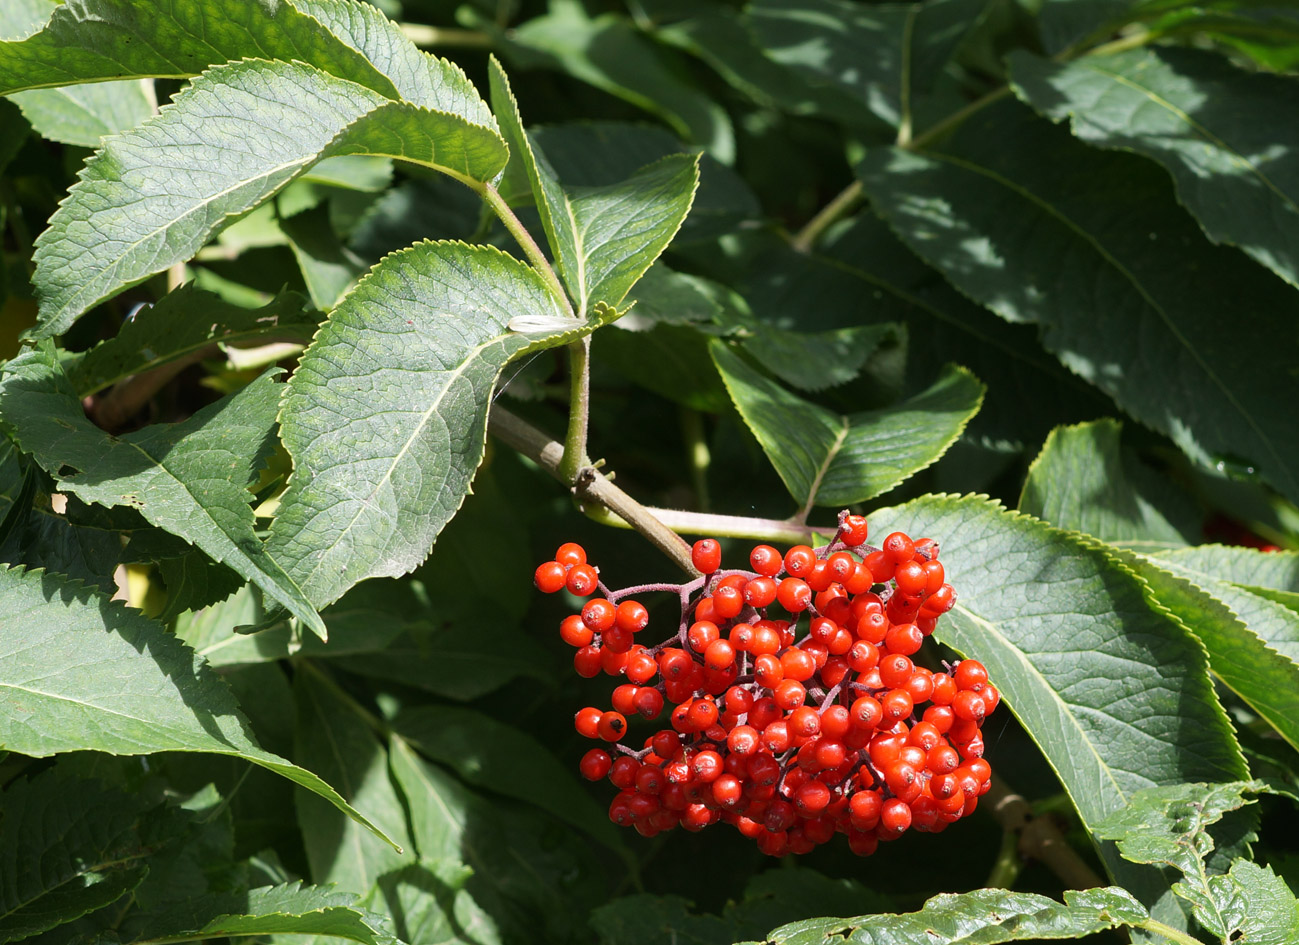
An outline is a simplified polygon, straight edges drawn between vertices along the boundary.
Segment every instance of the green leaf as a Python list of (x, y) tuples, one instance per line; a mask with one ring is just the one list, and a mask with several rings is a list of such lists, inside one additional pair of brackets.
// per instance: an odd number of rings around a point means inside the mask
[(389, 776), (387, 752), (355, 705), (313, 668), (305, 668), (294, 676), (294, 688), (297, 705), (294, 754), (295, 760), (338, 785), (340, 794), (400, 845), (400, 850), (384, 843), (311, 793), (297, 792), (297, 816), (313, 880), (318, 883), (337, 883), (342, 889), (359, 894), (368, 892), (381, 875), (412, 862), (413, 854), (401, 800)]
[[(220, 227), (264, 201), (321, 159), (340, 154), (366, 154), (395, 157), (442, 171), (469, 184), (493, 178), (505, 164), (508, 149), (495, 131), (452, 114), (388, 100), (376, 92), (302, 64), (253, 60), (215, 67), (199, 77), (156, 117), (130, 133), (107, 139), (37, 241), (35, 282), (41, 294), (40, 337), (61, 333), (91, 306), (171, 265), (189, 259)], [(249, 122), (259, 133), (248, 134)]]
[(38, 89), (15, 93), (12, 97), (36, 132), (46, 138), (67, 144), (93, 148), (98, 148), (104, 136), (125, 131), (142, 122), (154, 112), (155, 104), (152, 86), (144, 80), (127, 80), (93, 85)]
[(609, 13), (592, 18), (578, 0), (551, 0), (547, 14), (529, 19), (507, 33), (504, 50), (521, 69), (543, 66), (562, 71), (658, 116), (681, 137), (706, 148), (719, 160), (729, 165), (734, 159), (734, 134), (726, 111), (693, 84), (684, 81), (668, 55), (644, 38), (625, 16)]
[[(1018, 509), (1062, 527), (1136, 550), (1153, 551), (1186, 545), (1192, 532), (1192, 515), (1188, 499), (1171, 491), (1168, 481), (1160, 479), (1120, 449), (1121, 422), (1109, 419), (1054, 429), (1028, 471)], [(1185, 507), (1177, 507), (1180, 498)]]
[(304, 300), (299, 293), (285, 292), (260, 309), (247, 309), (232, 305), (212, 293), (197, 289), (192, 282), (177, 289), (151, 305), (142, 308), (113, 336), (87, 351), (63, 356), (61, 365), (80, 397), (95, 394), (131, 376), (172, 362), (196, 359), (215, 345), (241, 346), (279, 341), (307, 343), (317, 328), (319, 315), (304, 308)]
[(313, 304), (318, 308), (326, 310), (333, 308), (369, 267), (363, 259), (346, 247), (338, 237), (331, 224), (328, 204), (323, 203), (309, 210), (281, 219), (281, 227), (297, 260)]
[(1214, 578), (1154, 557), (1120, 552), (1121, 559), (1148, 583), (1159, 602), (1205, 644), (1213, 674), (1248, 704), (1290, 744), (1299, 747), (1299, 616), (1279, 605)]
[[(574, 775), (549, 751), (530, 736), (475, 710), (448, 706), (420, 706), (402, 711), (394, 720), (393, 728), (429, 758), (452, 768), (467, 782), (538, 806), (619, 853), (624, 848), (617, 829), (581, 787)], [(516, 774), (525, 769), (529, 776), (521, 781)]]
[(359, 83), (395, 99), (399, 89), (358, 51), (335, 37), (321, 22), (282, 0), (249, 3), (244, 0), (194, 0), (160, 7), (154, 0), (72, 0), (56, 7), (43, 28), (19, 40), (0, 43), (0, 95), (24, 89), (64, 86), (70, 83), (153, 76), (179, 79), (197, 75), (210, 65), (246, 58), (295, 60), (307, 63), (340, 78)]
[(356, 906), (356, 894), (296, 883), (252, 889), (242, 896), (207, 897), (202, 903), (205, 912), (213, 916), (204, 923), (180, 928), (153, 923), (144, 933), (120, 938), (124, 945), (146, 945), (178, 941), (275, 935), (319, 935), (359, 942), (369, 945), (395, 945), (397, 940), (382, 927), (380, 918)]
[(1251, 549), (1206, 545), (1160, 553), (1156, 563), (1214, 589), (1213, 593), (1234, 609), (1267, 643), (1294, 663), (1299, 664), (1299, 615), (1286, 606), (1248, 589), (1251, 584), (1265, 590), (1294, 591), (1292, 582), (1299, 553), (1268, 554)]
[(1205, 573), (1216, 579), (1247, 587), (1255, 587), (1285, 593), (1299, 593), (1299, 553), (1289, 551), (1275, 552), (1263, 552), (1253, 548), (1217, 545), (1203, 545), (1167, 553), (1163, 556), (1170, 562)]
[(440, 945), (502, 945), (501, 933), (493, 916), (478, 903), (465, 886), (474, 875), (474, 870), (454, 859), (426, 860), (380, 878), (379, 888), (388, 912), (392, 915), (399, 939), (404, 942), (434, 942)]
[[(588, 839), (533, 807), (521, 807), (498, 797), (487, 798), (473, 792), (440, 766), (423, 760), (399, 735), (391, 738), (390, 757), (393, 776), (407, 802), (415, 845), (424, 862), (463, 863), (474, 872), (464, 880), (464, 889), (489, 916), (506, 941), (585, 941), (589, 936), (586, 914), (607, 897), (606, 866), (594, 857)], [(454, 916), (459, 896), (451, 903)], [(385, 894), (389, 887), (381, 881)]]
[(61, 488), (86, 501), (109, 507), (134, 507), (147, 521), (193, 544), (254, 583), (319, 634), (325, 634), (324, 624), (292, 578), (267, 552), (255, 533), (248, 486), (255, 480), (258, 457), (273, 441), (274, 415), (280, 391), (272, 370), (238, 393), (199, 411), (181, 423), (151, 426), (119, 438), (95, 428), (85, 416), (80, 400), (57, 364), (52, 347), (36, 347), (9, 362), (0, 378), (0, 419), (12, 429), (19, 445), (60, 482)]
[(760, 317), (794, 323), (808, 310), (837, 317), (825, 327), (853, 324), (863, 318), (863, 308), (871, 322), (901, 322), (906, 326), (908, 376), (928, 379), (951, 361), (968, 367), (988, 388), (983, 406), (968, 428), (967, 436), (1021, 448), (1034, 448), (1054, 426), (1067, 421), (1089, 419), (1106, 412), (1108, 401), (1042, 348), (1035, 326), (1011, 324), (962, 295), (904, 245), (875, 213), (865, 212), (829, 232), (818, 248), (827, 258), (807, 258), (791, 273), (789, 263), (771, 266), (771, 280), (763, 280), (749, 295)]
[(1083, 40), (1106, 37), (1129, 19), (1127, 14), (1139, 5), (1138, 0), (1056, 0), (1043, 5), (1038, 15), (1042, 42), (1047, 52), (1054, 55), (1068, 48), (1083, 44)]
[[(543, 153), (555, 176), (570, 187), (601, 187), (618, 185), (645, 166), (673, 154), (697, 154), (698, 148), (686, 144), (665, 129), (648, 125), (605, 121), (536, 126), (528, 131), (529, 140)], [(742, 227), (757, 225), (763, 213), (752, 190), (738, 173), (706, 153), (700, 155), (699, 184), (690, 211), (673, 243), (678, 249), (685, 243), (711, 240)], [(525, 182), (522, 189), (530, 192), (530, 186)]]
[(658, 26), (653, 35), (661, 41), (683, 49), (701, 58), (733, 86), (761, 105), (779, 108), (797, 115), (820, 115), (848, 125), (859, 125), (877, 122), (860, 95), (840, 87), (808, 81), (803, 72), (777, 63), (767, 55), (747, 20), (740, 12), (723, 7), (692, 4), (687, 18)]
[[(273, 525), (268, 548), (312, 599), (325, 605), (366, 577), (402, 575), (423, 560), (443, 526), (456, 514), (483, 454), (489, 397), (501, 368), (514, 357), (580, 337), (617, 313), (601, 307), (585, 322), (565, 315), (537, 272), (496, 249), (440, 242), (420, 244), (390, 256), (373, 269), (330, 317), (300, 361), (286, 393), (281, 414), (282, 438), (296, 465)], [(549, 318), (554, 328), (526, 333), (509, 330), (510, 321), (523, 315)]]
[(1063, 65), (1022, 52), (1011, 56), (1015, 92), (1045, 116), (1057, 122), (1068, 120), (1076, 137), (1103, 148), (1135, 151), (1161, 163), (1173, 176), (1180, 201), (1193, 213), (1212, 242), (1236, 245), (1291, 284), (1299, 285), (1299, 133), (1299, 80), (1242, 71), (1220, 56), (1205, 51), (1167, 47), (1145, 48), (1104, 56), (1087, 56)]
[(1258, 781), (1211, 784), (1185, 784), (1140, 792), (1128, 807), (1111, 815), (1098, 828), (1098, 835), (1115, 840), (1122, 856), (1137, 863), (1169, 866), (1181, 872), (1185, 878), (1172, 889), (1192, 905), (1196, 918), (1208, 932), (1226, 942), (1257, 942), (1261, 945), (1283, 945), (1299, 934), (1299, 902), (1271, 869), (1238, 859), (1227, 874), (1211, 875), (1204, 859), (1216, 846), (1208, 828), (1229, 812), (1250, 803), (1242, 795), (1270, 789)]
[[(1214, 694), (1201, 644), (1150, 602), (1145, 584), (1092, 540), (1004, 510), (981, 498), (930, 497), (875, 515), (876, 527), (937, 538), (949, 580), (958, 590), (957, 606), (939, 621), (934, 637), (986, 665), (991, 679), (1051, 764), (1089, 832), (1106, 815), (1125, 806), (1136, 792), (1148, 787), (1198, 780), (1233, 780), (1244, 775), (1244, 763), (1229, 724)], [(1148, 902), (1166, 892), (1143, 871), (1127, 866), (1110, 847), (1099, 850), (1114, 879)], [(1180, 913), (1166, 901), (1154, 913), (1162, 922), (1176, 922)]]
[(748, 20), (771, 59), (817, 82), (834, 85), (865, 102), (873, 113), (893, 126), (911, 120), (912, 98), (930, 91), (970, 26), (986, 5), (985, 0), (932, 0), (910, 4), (876, 4), (866, 7), (843, 0), (756, 0), (748, 7)]
[(840, 919), (819, 919), (797, 922), (773, 930), (767, 938), (771, 945), (826, 945), (844, 938), (863, 945), (992, 945), (1011, 941), (1079, 938), (1109, 929), (1140, 925), (1149, 918), (1145, 910), (1125, 889), (1111, 886), (1094, 889), (1066, 891), (1064, 904), (1040, 895), (985, 888), (961, 894), (942, 894), (929, 899), (920, 911), (907, 914), (886, 914)]
[(928, 391), (893, 407), (847, 415), (838, 414), (788, 392), (753, 369), (720, 341), (714, 341), (710, 350), (736, 406), (797, 502), (805, 506), (853, 504), (880, 495), (940, 458), (979, 408), (985, 387), (966, 369), (950, 365)]
[(52, 769), (8, 785), (0, 796), (0, 877), (0, 942), (23, 940), (108, 905), (139, 885), (147, 873), (146, 859), (150, 851), (139, 832), (141, 814), (148, 805), (141, 797), (124, 793), (94, 781), (67, 778)]
[(296, 782), (372, 830), (379, 832), (320, 778), (259, 747), (227, 686), (190, 648), (137, 611), (53, 574), (0, 567), (0, 611), (11, 617), (0, 630), (0, 741), (10, 751), (41, 757), (69, 751), (99, 751), (122, 756), (168, 751), (199, 752), (242, 758)]
[[(17, 449), (7, 441), (0, 441), (0, 563), (41, 567), (100, 588), (112, 594), (117, 588), (111, 576), (122, 556), (121, 533), (105, 528), (84, 527), (53, 510), (41, 482), (44, 478), (32, 464), (23, 462)], [(74, 496), (69, 501), (81, 505)]]
[[(1299, 497), (1299, 448), (1286, 411), (1277, 408), (1292, 396), (1291, 366), (1299, 360), (1299, 339), (1288, 328), (1299, 315), (1299, 297), (1281, 281), (1264, 275), (1232, 249), (1212, 246), (1171, 198), (1162, 170), (1131, 155), (1093, 151), (1016, 103), (1003, 101), (964, 123), (944, 152), (917, 153), (885, 148), (869, 150), (858, 171), (873, 204), (911, 248), (945, 274), (957, 287), (1010, 321), (1040, 324), (1043, 343), (1071, 369), (1112, 396), (1131, 416), (1172, 437), (1192, 458), (1207, 465), (1236, 456), (1257, 465), (1261, 476), (1291, 498)], [(1244, 299), (1254, 313), (1250, 332), (1240, 333), (1234, 319)], [(1212, 280), (1193, 276), (1212, 271)]]
[(617, 306), (673, 238), (689, 211), (699, 179), (698, 158), (686, 155), (670, 155), (646, 166), (621, 183), (588, 187), (564, 187), (524, 131), (514, 97), (502, 68), (493, 60), (489, 74), (494, 108), (503, 133), (526, 172), (559, 271), (578, 304), (578, 314), (586, 314), (596, 302)]
[[(357, 50), (394, 85), (397, 94), (393, 97), (424, 108), (460, 116), (470, 123), (495, 131), (496, 125), (488, 106), (459, 66), (418, 49), (402, 32), (399, 26), (371, 4), (352, 0), (289, 0), (293, 6), (326, 26), (332, 34), (349, 48)], [(314, 62), (297, 53), (268, 56), (262, 52), (261, 57)], [(378, 85), (370, 85), (374, 90), (383, 91)]]

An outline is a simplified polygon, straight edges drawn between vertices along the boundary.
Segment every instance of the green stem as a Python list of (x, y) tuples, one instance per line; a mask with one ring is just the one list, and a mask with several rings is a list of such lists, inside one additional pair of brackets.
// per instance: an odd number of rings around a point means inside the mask
[[(863, 196), (861, 181), (854, 180), (819, 211), (790, 241), (792, 248), (801, 254), (810, 252), (819, 238), (829, 227), (852, 211)], [(918, 136), (911, 138), (910, 119), (908, 114), (899, 130), (897, 146), (909, 151), (920, 151), (967, 119), (972, 115), (1010, 94), (1010, 86), (1001, 86), (947, 116)]]
[(912, 139), (907, 146), (907, 150), (920, 151), (937, 139), (965, 121), (972, 115), (1010, 94), (1011, 88), (1007, 85), (995, 89), (947, 116), (921, 134)]
[(494, 38), (486, 32), (456, 28), (447, 28), (415, 23), (401, 23), (400, 28), (402, 33), (416, 45), (422, 47), (448, 47), (485, 49), (492, 48), (495, 44)]
[(1015, 883), (1022, 870), (1023, 862), (1019, 852), (1019, 837), (1015, 831), (1005, 830), (1003, 834), (1000, 850), (987, 879), (984, 885), (989, 888), (1013, 889)]
[(495, 187), (490, 184), (482, 184), (481, 189), (475, 187), (514, 238), (529, 260), (545, 281), (552, 294), (570, 316), (577, 317), (557, 275), (537, 243)]
[(1204, 945), (1201, 941), (1187, 933), (1167, 925), (1152, 918), (1143, 921), (1136, 926), (1145, 930), (1161, 936), (1178, 945)]
[(590, 336), (588, 335), (568, 345), (570, 372), (569, 416), (563, 456), (560, 465), (560, 474), (566, 481), (575, 482), (580, 469), (590, 463), (587, 457), (587, 438), (589, 419), (590, 391)]
[(698, 411), (688, 408), (682, 408), (681, 415), (682, 428), (688, 452), (692, 485), (695, 495), (697, 508), (702, 512), (707, 513), (711, 506), (710, 496), (707, 479), (707, 472), (711, 459), (701, 415)]
[(313, 675), (334, 695), (349, 706), (381, 739), (388, 739), (393, 733), (387, 722), (375, 715), (362, 705), (335, 681), (329, 673), (308, 659), (302, 659), (295, 662), (295, 668), (299, 671), (304, 671)]
[(862, 183), (855, 179), (819, 211), (791, 240), (791, 246), (796, 252), (809, 253), (823, 232), (854, 208), (862, 196)]
[[(677, 533), (722, 538), (735, 538), (776, 543), (799, 544), (813, 544), (820, 540), (818, 536), (832, 536), (837, 529), (833, 524), (818, 528), (784, 520), (738, 516), (649, 507), (644, 509), (666, 527)], [(587, 515), (594, 520), (614, 527), (635, 528), (634, 524), (622, 520), (617, 516), (601, 510), (588, 510)]]

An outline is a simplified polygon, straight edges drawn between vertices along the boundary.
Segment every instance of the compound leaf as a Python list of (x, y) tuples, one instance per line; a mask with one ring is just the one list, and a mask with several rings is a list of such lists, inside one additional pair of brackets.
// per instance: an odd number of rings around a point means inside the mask
[(491, 179), (504, 167), (508, 149), (494, 130), (452, 114), (391, 101), (377, 92), (302, 64), (249, 60), (215, 67), (199, 77), (156, 117), (129, 133), (107, 139), (37, 241), (35, 282), (41, 298), (39, 338), (61, 333), (91, 306), (173, 264), (187, 260), (222, 226), (255, 207), (323, 158), (345, 153), (395, 157), (440, 170), (468, 183)]
[[(1244, 774), (1244, 762), (1227, 719), (1214, 694), (1201, 644), (1149, 602), (1146, 585), (1090, 538), (1054, 529), (1035, 519), (1006, 511), (981, 497), (927, 497), (875, 515), (880, 528), (942, 537), (942, 559), (959, 596), (956, 607), (939, 621), (935, 637), (984, 663), (1009, 705), (1054, 768), (1088, 831), (1143, 788), (1201, 780), (1235, 780)], [(1167, 892), (1142, 871), (1129, 866), (1109, 847), (1101, 846), (1101, 855), (1114, 878), (1147, 902)], [(1176, 923), (1180, 912), (1168, 900), (1158, 906), (1155, 918)]]
[(1299, 79), (1240, 70), (1221, 56), (1206, 51), (1171, 47), (1150, 47), (1108, 55), (1087, 56), (1061, 64), (1020, 51), (1011, 57), (1015, 92), (1041, 113), (1055, 121), (1068, 120), (1077, 138), (1104, 148), (1136, 151), (1161, 163), (1173, 176), (1180, 201), (1195, 215), (1211, 241), (1236, 245), (1293, 285), (1299, 285), (1299, 129)]
[(139, 819), (147, 804), (137, 795), (128, 795), (97, 782), (62, 777), (53, 769), (9, 785), (0, 796), (0, 872), (0, 942), (23, 940), (114, 902), (145, 879), (148, 847), (138, 833)]
[(711, 342), (711, 352), (734, 403), (793, 496), (800, 504), (843, 506), (878, 496), (938, 459), (956, 439), (980, 406), (985, 388), (968, 370), (950, 365), (927, 391), (893, 407), (847, 415), (837, 414), (789, 392), (763, 376), (720, 341)]
[(942, 894), (929, 899), (920, 911), (907, 914), (886, 914), (836, 919), (812, 919), (779, 927), (767, 935), (770, 945), (823, 945), (844, 940), (867, 945), (987, 945), (1024, 940), (1071, 939), (1126, 926), (1136, 926), (1150, 918), (1143, 907), (1125, 890), (1116, 886), (1066, 892), (1064, 904), (1040, 895), (995, 889), (982, 889), (960, 894)]
[(0, 741), (8, 750), (38, 757), (73, 751), (99, 751), (122, 756), (169, 751), (195, 752), (232, 756), (260, 765), (303, 786), (378, 834), (378, 829), (348, 805), (338, 793), (316, 775), (260, 748), (228, 687), (193, 650), (143, 614), (58, 575), (0, 566), (0, 610), (7, 618), (0, 631)]
[(291, 577), (268, 555), (254, 531), (254, 519), (248, 487), (255, 479), (255, 463), (272, 442), (279, 389), (272, 370), (236, 394), (200, 410), (181, 423), (153, 425), (119, 438), (98, 429), (86, 418), (78, 396), (56, 362), (53, 349), (47, 345), (32, 349), (9, 362), (0, 378), (0, 417), (13, 431), (19, 445), (60, 482), (61, 488), (91, 504), (134, 507), (147, 521), (191, 543), (247, 578), (323, 637), (325, 625)]
[[(383, 259), (333, 313), (303, 357), (288, 386), (281, 413), (282, 435), (295, 467), (272, 528), (269, 549), (313, 600), (322, 605), (337, 599), (348, 587), (370, 576), (401, 576), (425, 558), (438, 534), (459, 508), (483, 454), (489, 398), (499, 372), (508, 361), (531, 350), (561, 344), (593, 330), (616, 313), (601, 307), (585, 322), (565, 315), (537, 272), (498, 250), (450, 242), (421, 243)], [(510, 320), (524, 315), (549, 319), (552, 329), (525, 333), (509, 330)]]
[(698, 157), (689, 155), (669, 155), (643, 167), (621, 183), (602, 186), (564, 187), (524, 131), (515, 100), (503, 70), (493, 59), (490, 75), (493, 105), (503, 133), (525, 170), (557, 265), (567, 287), (577, 301), (578, 314), (585, 314), (598, 302), (616, 307), (671, 241), (690, 209), (699, 180)]
[[(1074, 371), (1107, 393), (1132, 416), (1173, 438), (1192, 458), (1208, 465), (1223, 457), (1244, 458), (1257, 466), (1261, 476), (1291, 498), (1299, 497), (1299, 448), (1285, 404), (1292, 397), (1290, 368), (1299, 360), (1299, 337), (1290, 329), (1299, 312), (1299, 296), (1280, 280), (1264, 274), (1231, 248), (1212, 246), (1173, 200), (1162, 171), (1136, 156), (1091, 150), (1018, 103), (1002, 101), (963, 124), (943, 153), (871, 148), (857, 170), (874, 205), (906, 243), (967, 294), (1009, 320), (1041, 325), (1043, 344)], [(1234, 319), (1244, 301), (1253, 313), (1250, 332), (1239, 331)]]

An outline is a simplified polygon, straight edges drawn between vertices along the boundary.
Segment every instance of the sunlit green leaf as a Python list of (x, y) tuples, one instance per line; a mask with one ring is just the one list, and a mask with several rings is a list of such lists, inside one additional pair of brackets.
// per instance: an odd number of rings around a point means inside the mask
[(877, 496), (941, 457), (978, 409), (985, 389), (978, 379), (963, 368), (950, 366), (928, 391), (893, 407), (848, 415), (835, 413), (790, 393), (760, 374), (719, 341), (712, 343), (711, 352), (737, 407), (796, 501), (800, 504), (842, 506)]
[(269, 769), (301, 785), (367, 827), (379, 832), (318, 776), (258, 747), (227, 686), (190, 648), (166, 632), (161, 625), (103, 595), (47, 573), (0, 567), (0, 611), (8, 616), (0, 636), (0, 743), (16, 752), (42, 757), (62, 752), (95, 751), (128, 756), (167, 751), (187, 751), (234, 756)]
[[(374, 91), (301, 64), (252, 60), (215, 67), (198, 78), (155, 118), (129, 133), (107, 139), (102, 150), (91, 160), (37, 242), (35, 282), (42, 296), (40, 336), (60, 333), (95, 303), (173, 264), (187, 260), (222, 226), (264, 201), (320, 159), (339, 154), (386, 155), (428, 166), (469, 182), (492, 179), (505, 164), (507, 149), (494, 130), (455, 115), (389, 100)], [(247, 134), (248, 121), (260, 128), (256, 135)]]

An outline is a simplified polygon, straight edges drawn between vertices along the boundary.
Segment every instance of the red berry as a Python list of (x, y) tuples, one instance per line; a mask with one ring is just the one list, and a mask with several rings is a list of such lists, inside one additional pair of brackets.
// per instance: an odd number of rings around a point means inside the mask
[(555, 560), (567, 569), (575, 565), (583, 564), (587, 562), (586, 552), (580, 544), (568, 542), (561, 545), (555, 553)]
[(736, 617), (743, 609), (745, 602), (742, 590), (730, 585), (724, 585), (718, 587), (713, 594), (713, 608), (717, 615), (726, 620)]
[(721, 547), (719, 542), (714, 539), (702, 539), (694, 543), (692, 550), (692, 562), (696, 569), (705, 574), (712, 574), (720, 568), (721, 562)]
[(788, 550), (784, 557), (784, 568), (791, 577), (800, 578), (810, 574), (817, 562), (817, 557), (812, 548), (806, 545), (796, 545)]
[(586, 624), (580, 615), (567, 616), (560, 624), (560, 637), (564, 642), (576, 647), (584, 647), (591, 643), (594, 638), (594, 633)]
[(621, 628), (633, 633), (643, 630), (648, 625), (649, 615), (647, 609), (637, 601), (627, 600), (619, 603), (616, 610), (616, 624)]
[(599, 578), (595, 568), (587, 564), (575, 564), (568, 572), (566, 580), (566, 586), (569, 592), (580, 597), (588, 596), (598, 588)]
[(784, 563), (782, 557), (775, 547), (761, 543), (753, 548), (749, 557), (751, 566), (758, 574), (771, 577), (779, 573), (782, 569)]
[(579, 764), (579, 769), (582, 776), (589, 780), (595, 781), (604, 778), (608, 773), (612, 765), (612, 760), (609, 754), (601, 749), (590, 749), (582, 758)]
[(598, 737), (600, 720), (603, 714), (597, 707), (585, 707), (575, 714), (574, 723), (577, 732), (588, 739)]
[(973, 660), (962, 660), (956, 667), (952, 675), (958, 688), (964, 690), (975, 689), (988, 682), (988, 675), (985, 667), (980, 662)]
[(742, 597), (745, 603), (756, 609), (762, 609), (768, 606), (777, 599), (778, 585), (772, 577), (763, 576), (752, 580), (746, 583), (742, 590)]
[(562, 563), (553, 560), (545, 562), (538, 566), (534, 573), (534, 585), (544, 593), (554, 593), (564, 588), (567, 571)]
[(808, 607), (812, 599), (812, 590), (806, 581), (796, 577), (787, 577), (781, 581), (777, 587), (776, 599), (785, 610), (791, 613), (800, 613)]
[(840, 526), (839, 539), (846, 545), (853, 547), (859, 546), (865, 542), (868, 536), (868, 526), (866, 518), (860, 515), (847, 515)]
[(704, 652), (705, 664), (710, 668), (717, 670), (723, 670), (734, 664), (736, 657), (736, 653), (731, 643), (722, 639), (714, 639), (706, 648)]
[(895, 566), (913, 559), (915, 552), (915, 547), (909, 536), (902, 532), (894, 532), (887, 536), (881, 546), (881, 550), (889, 561)]
[(594, 631), (601, 632), (608, 630), (615, 625), (616, 609), (611, 602), (603, 598), (594, 598), (585, 604), (581, 612), (581, 617), (584, 623)]
[(620, 712), (609, 711), (602, 714), (598, 721), (597, 731), (600, 738), (609, 742), (619, 741), (626, 732), (626, 719)]

